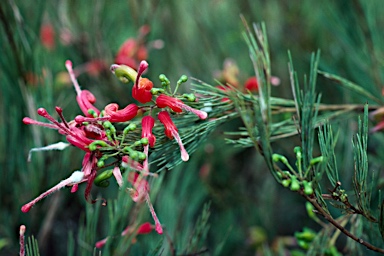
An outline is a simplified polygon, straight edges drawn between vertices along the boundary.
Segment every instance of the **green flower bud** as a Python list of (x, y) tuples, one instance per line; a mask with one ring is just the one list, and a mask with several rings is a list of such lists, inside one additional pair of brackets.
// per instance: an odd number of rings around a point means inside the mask
[(97, 146), (103, 147), (107, 147), (109, 146), (106, 142), (101, 140), (96, 140), (98, 141), (95, 141), (90, 144), (89, 145), (88, 147), (90, 151), (93, 151), (97, 149)]
[(148, 138), (142, 138), (140, 141), (141, 144), (145, 146), (148, 145), (149, 141), (148, 142)]
[(300, 247), (305, 250), (308, 250), (309, 248), (309, 243), (305, 242), (307, 241), (301, 240), (297, 240), (297, 242), (299, 246)]
[(131, 81), (135, 82), (137, 75), (137, 71), (125, 65), (121, 65), (115, 69), (114, 72), (115, 76), (122, 82), (124, 83), (128, 83)]
[(290, 190), (293, 191), (298, 191), (300, 188), (300, 184), (296, 177), (297, 176), (293, 176), (291, 177), (291, 181)]
[(124, 135), (128, 134), (129, 131), (132, 131), (136, 129), (137, 128), (136, 124), (132, 123), (129, 124), (129, 125), (124, 128), (123, 133)]
[(315, 209), (313, 205), (309, 202), (307, 201), (305, 205), (306, 206), (306, 210), (309, 217), (313, 219), (314, 218), (316, 218), (316, 214), (314, 213), (314, 209)]
[(177, 83), (180, 84), (185, 83), (188, 79), (189, 78), (185, 75), (182, 75), (178, 81)]
[(133, 151), (129, 152), (130, 157), (134, 160), (138, 160), (139, 155), (138, 152), (138, 151), (131, 150)]
[(104, 161), (100, 160), (97, 162), (97, 166), (100, 168), (104, 167), (105, 164)]
[(138, 160), (142, 161), (146, 159), (146, 155), (142, 152), (138, 152)]
[(163, 93), (166, 91), (164, 89), (160, 88), (152, 88), (151, 91), (152, 96), (153, 95), (157, 95), (161, 93)]
[(107, 185), (105, 182), (105, 181), (111, 177), (112, 177), (113, 173), (113, 170), (111, 169), (109, 170), (107, 170), (98, 175), (97, 176), (94, 181), (94, 184), (98, 186), (106, 186), (104, 185), (108, 186), (109, 185), (109, 181)]
[(190, 102), (195, 102), (196, 100), (196, 96), (192, 93), (188, 94), (183, 94), (182, 96), (185, 98)]
[(291, 180), (289, 179), (284, 179), (286, 180), (282, 180), (281, 183), (284, 187), (288, 187), (291, 183)]
[(312, 195), (314, 192), (312, 187), (312, 183), (305, 180), (303, 182), (304, 189), (304, 193), (307, 195)]
[(324, 157), (323, 156), (319, 156), (319, 157), (314, 158), (310, 160), (310, 165), (314, 165), (323, 161), (324, 159)]

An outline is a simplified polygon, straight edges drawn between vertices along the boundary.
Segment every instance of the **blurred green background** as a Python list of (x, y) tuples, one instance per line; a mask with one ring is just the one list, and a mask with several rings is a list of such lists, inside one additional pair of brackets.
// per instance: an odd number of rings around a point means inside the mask
[[(81, 86), (93, 92), (97, 98), (96, 106), (104, 106), (111, 102), (126, 104), (131, 101), (130, 90), (116, 79), (108, 70), (122, 44), (129, 38), (137, 38), (142, 25), (149, 25), (150, 31), (145, 38), (150, 67), (146, 76), (156, 82), (159, 74), (164, 73), (174, 82), (183, 74), (214, 85), (229, 59), (235, 62), (239, 70), (238, 80), (241, 85), (254, 74), (247, 47), (242, 34), (244, 30), (240, 14), (250, 23), (264, 21), (268, 32), (273, 75), (280, 78), (281, 84), (273, 88), (272, 95), (292, 99), (287, 66), (287, 50), (291, 51), (300, 78), (309, 70), (310, 53), (318, 49), (322, 51), (320, 68), (345, 77), (358, 84), (362, 84), (376, 95), (380, 94), (383, 83), (383, 38), (377, 31), (382, 31), (384, 24), (380, 14), (383, 1), (332, 1), (230, 0), (82, 1), (67, 0), (43, 1), (3, 0), (0, 4), (0, 66), (0, 167), (2, 177), (0, 181), (0, 255), (16, 255), (18, 251), (18, 229), (21, 224), (27, 225), (27, 236), (33, 235), (38, 239), (41, 255), (78, 255), (92, 255), (94, 243), (108, 235), (111, 225), (107, 207), (101, 207), (93, 232), (84, 218), (94, 215), (97, 207), (86, 203), (81, 192), (74, 194), (65, 189), (40, 202), (27, 214), (20, 211), (22, 205), (66, 177), (81, 165), (81, 156), (77, 149), (71, 148), (61, 152), (41, 152), (33, 154), (31, 162), (26, 162), (29, 148), (44, 146), (64, 139), (54, 131), (22, 124), (23, 116), (36, 117), (36, 109), (43, 106), (52, 113), (55, 106), (61, 106), (69, 119), (80, 113), (75, 100), (75, 93), (65, 73), (64, 60), (71, 59), (75, 67), (84, 66), (78, 77)], [(162, 175), (162, 183), (155, 186), (158, 195), (153, 199), (157, 213), (168, 231), (177, 254), (190, 253), (188, 242), (205, 203), (210, 203), (209, 227), (207, 235), (197, 247), (209, 255), (253, 255), (264, 246), (276, 249), (283, 243), (289, 244), (293, 233), (307, 226), (319, 229), (306, 215), (304, 201), (296, 195), (288, 193), (276, 184), (254, 149), (239, 149), (225, 143), (224, 131), (236, 131), (241, 124), (239, 119), (223, 125), (194, 153), (189, 161)], [(342, 89), (319, 77), (318, 90), (323, 94), (322, 101), (329, 103), (365, 103), (365, 99)], [(130, 253), (134, 255), (146, 254), (164, 240), (156, 234), (141, 237)], [(279, 153), (286, 153), (299, 143), (297, 138), (290, 138), (273, 144)], [(107, 189), (93, 189), (92, 194), (112, 200), (117, 197), (117, 186), (113, 184)], [(340, 135), (340, 149), (348, 150), (352, 129)], [(346, 154), (341, 158), (344, 170), (352, 170), (353, 160)], [(49, 27), (46, 37), (52, 36), (51, 41), (41, 37), (41, 29)], [(171, 248), (166, 246), (162, 255), (170, 255)], [(124, 228), (124, 224), (117, 228), (116, 235)], [(352, 123), (343, 121), (344, 128)]]

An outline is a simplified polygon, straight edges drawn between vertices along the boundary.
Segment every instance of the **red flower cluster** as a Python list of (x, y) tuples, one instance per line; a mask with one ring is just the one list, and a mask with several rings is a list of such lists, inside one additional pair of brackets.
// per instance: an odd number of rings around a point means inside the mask
[(150, 27), (147, 25), (145, 25), (140, 28), (138, 38), (128, 38), (121, 46), (116, 55), (115, 59), (115, 63), (120, 65), (124, 65), (128, 66), (132, 68), (136, 68), (139, 62), (148, 58), (148, 50), (144, 43), (145, 36), (150, 32)]
[[(52, 188), (43, 193), (20, 208), (24, 212), (28, 212), (38, 201), (64, 187), (70, 186), (72, 194), (77, 191), (79, 184), (86, 183), (85, 195), (86, 201), (93, 203), (97, 201), (91, 198), (92, 184), (103, 185), (106, 180), (113, 176), (120, 187), (124, 185), (123, 171), (129, 170), (128, 181), (132, 186), (130, 190), (132, 200), (138, 203), (146, 202), (155, 222), (155, 230), (160, 234), (164, 232), (150, 200), (149, 194), (150, 188), (147, 179), (148, 175), (156, 176), (156, 174), (150, 173), (148, 160), (149, 154), (149, 148), (155, 146), (156, 140), (153, 130), (156, 124), (152, 111), (158, 111), (158, 120), (163, 124), (165, 135), (170, 139), (175, 139), (180, 147), (182, 161), (188, 161), (189, 156), (183, 144), (177, 128), (173, 122), (167, 108), (177, 113), (185, 111), (193, 113), (201, 119), (207, 118), (206, 112), (192, 108), (176, 97), (164, 94), (165, 90), (154, 90), (152, 81), (141, 76), (148, 66), (146, 61), (141, 62), (137, 71), (127, 66), (115, 64), (111, 66), (112, 72), (123, 82), (133, 81), (132, 95), (139, 103), (147, 103), (152, 102), (151, 106), (139, 106), (132, 103), (120, 109), (119, 105), (115, 103), (108, 104), (101, 110), (95, 106), (96, 98), (90, 91), (81, 89), (76, 78), (70, 61), (66, 61), (65, 65), (67, 69), (77, 95), (76, 100), (83, 114), (76, 116), (73, 120), (68, 122), (65, 118), (60, 107), (56, 107), (56, 113), (61, 118), (59, 122), (42, 107), (37, 110), (38, 114), (48, 120), (48, 124), (26, 117), (22, 121), (26, 123), (55, 129), (61, 134), (65, 136), (70, 145), (77, 147), (85, 152), (81, 170), (75, 172)], [(128, 133), (136, 129), (136, 124), (141, 124), (141, 136), (135, 141), (125, 139)], [(66, 147), (66, 143), (61, 142), (46, 147), (31, 149), (33, 151), (57, 149), (61, 150)], [(106, 169), (103, 162), (110, 158), (115, 160), (112, 169)], [(139, 228), (138, 234), (153, 230), (147, 225)], [(125, 126), (124, 130), (116, 131), (115, 122)], [(149, 115), (140, 118), (137, 113), (144, 113), (149, 110)], [(107, 240), (101, 240), (100, 247)], [(152, 101), (153, 96), (157, 98)], [(124, 231), (123, 235), (129, 231)]]

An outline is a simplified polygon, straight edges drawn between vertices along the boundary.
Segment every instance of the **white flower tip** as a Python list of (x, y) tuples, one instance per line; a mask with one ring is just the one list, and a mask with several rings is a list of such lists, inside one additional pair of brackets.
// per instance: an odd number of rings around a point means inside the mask
[(73, 172), (71, 176), (69, 178), (71, 181), (71, 183), (80, 183), (82, 180), (84, 176), (84, 172), (80, 171), (76, 171), (74, 172)]
[(207, 112), (203, 111), (199, 111), (198, 113), (198, 117), (201, 119), (206, 119), (208, 116)]
[(181, 154), (181, 159), (185, 162), (189, 160), (189, 155), (186, 151), (182, 151)]
[(24, 234), (26, 230), (26, 226), (25, 225), (21, 225), (19, 230), (20, 236), (24, 235)]
[(121, 66), (117, 64), (112, 64), (110, 67), (110, 71), (113, 73), (115, 73), (115, 70)]

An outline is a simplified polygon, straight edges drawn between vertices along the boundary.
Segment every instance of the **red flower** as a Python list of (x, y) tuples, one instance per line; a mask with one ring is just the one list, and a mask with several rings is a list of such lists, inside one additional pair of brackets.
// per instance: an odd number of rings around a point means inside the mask
[(46, 23), (42, 25), (40, 29), (40, 40), (42, 44), (46, 49), (50, 50), (54, 49), (55, 45), (55, 32), (53, 27), (50, 23)]
[(141, 61), (138, 69), (136, 78), (135, 79), (135, 83), (132, 89), (132, 97), (142, 103), (146, 103), (152, 100), (152, 95), (151, 90), (153, 86), (153, 84), (149, 79), (145, 78), (140, 78), (143, 73), (148, 67), (148, 63), (144, 60), (142, 61)]
[(152, 130), (154, 126), (155, 120), (153, 117), (149, 116), (146, 116), (142, 118), (142, 138), (147, 138), (151, 147), (154, 147), (156, 141), (156, 137), (153, 135)]
[(115, 57), (115, 63), (117, 64), (126, 65), (133, 68), (136, 68), (137, 66), (138, 61), (145, 60), (148, 58), (148, 52), (146, 47), (138, 42), (137, 40), (133, 38), (129, 38), (123, 43)]
[(109, 117), (108, 121), (113, 122), (124, 122), (128, 121), (132, 119), (137, 115), (138, 109), (137, 105), (133, 104), (130, 104), (123, 109), (119, 110), (118, 111), (119, 106), (115, 103), (111, 103), (106, 106), (104, 110), (106, 115), (105, 118)]
[(135, 172), (131, 172), (128, 176), (128, 181), (134, 186), (131, 190), (131, 196), (134, 202), (141, 202), (146, 201), (153, 219), (154, 219), (155, 223), (155, 228), (158, 233), (160, 234), (164, 233), (160, 222), (155, 212), (152, 204), (149, 197), (149, 184), (147, 180), (146, 180), (144, 176), (140, 176), (139, 174)]
[(258, 81), (256, 77), (250, 77), (245, 83), (245, 88), (250, 91), (253, 92), (258, 92), (259, 87), (258, 85)]
[(153, 87), (153, 82), (146, 78), (138, 78), (139, 81), (136, 87), (136, 84), (132, 89), (132, 97), (142, 103), (146, 103), (151, 101), (152, 99), (152, 95), (151, 90)]
[(69, 125), (65, 120), (61, 113), (61, 108), (57, 107), (56, 106), (56, 110), (62, 119), (63, 123), (60, 123), (55, 119), (43, 108), (39, 108), (37, 111), (38, 114), (43, 117), (50, 121), (52, 124), (40, 122), (27, 117), (23, 119), (24, 124), (32, 124), (46, 127), (48, 128), (57, 129), (59, 133), (65, 135), (68, 142), (77, 147), (85, 151), (89, 151), (88, 145), (94, 141), (88, 138), (87, 138), (86, 134), (83, 130), (78, 128), (74, 124)]
[(149, 146), (154, 147), (156, 141), (156, 137), (153, 135), (152, 130), (154, 126), (155, 120), (153, 117), (149, 116), (146, 116), (142, 118), (142, 138), (147, 138), (148, 140), (148, 144), (144, 146), (144, 153), (146, 156), (146, 158), (143, 164), (143, 165), (145, 172), (143, 173), (147, 174), (149, 173), (148, 162), (148, 156)]
[(162, 94), (158, 96), (156, 100), (156, 104), (159, 108), (163, 108), (167, 107), (171, 108), (174, 112), (178, 112), (178, 113), (182, 112), (183, 108), (186, 111), (191, 112), (198, 116), (200, 119), (204, 119), (208, 116), (206, 112), (192, 108), (184, 103), (180, 100), (176, 98)]
[(181, 153), (181, 157), (183, 161), (187, 161), (189, 160), (189, 156), (186, 150), (185, 149), (181, 139), (178, 133), (178, 130), (172, 120), (168, 112), (166, 111), (162, 111), (158, 114), (158, 118), (160, 121), (164, 126), (165, 130), (165, 134), (168, 138), (173, 139), (174, 137), (179, 145)]
[(79, 85), (76, 79), (72, 66), (72, 62), (68, 60), (67, 60), (65, 64), (66, 67), (70, 76), (72, 82), (75, 88), (77, 94), (76, 99), (78, 103), (80, 108), (86, 117), (93, 117), (93, 115), (87, 112), (91, 109), (98, 115), (99, 115), (100, 111), (95, 107), (93, 105), (96, 101), (95, 97), (90, 91), (86, 90), (81, 90)]
[(132, 68), (136, 68), (139, 61), (146, 60), (148, 57), (148, 51), (144, 43), (145, 36), (150, 32), (150, 27), (147, 25), (145, 25), (140, 28), (137, 39), (133, 38), (129, 38), (123, 43), (118, 52), (115, 59), (115, 63), (120, 64), (126, 65)]
[[(141, 224), (137, 230), (136, 233), (137, 235), (142, 234), (146, 234), (150, 233), (153, 229), (153, 225), (151, 223), (147, 222)], [(134, 232), (134, 227), (130, 226), (127, 226), (123, 231), (121, 234), (121, 236), (130, 235)], [(95, 247), (97, 248), (101, 248), (105, 245), (109, 238), (107, 236), (106, 238), (97, 242), (96, 241)], [(132, 242), (135, 240), (131, 239), (133, 240)]]

